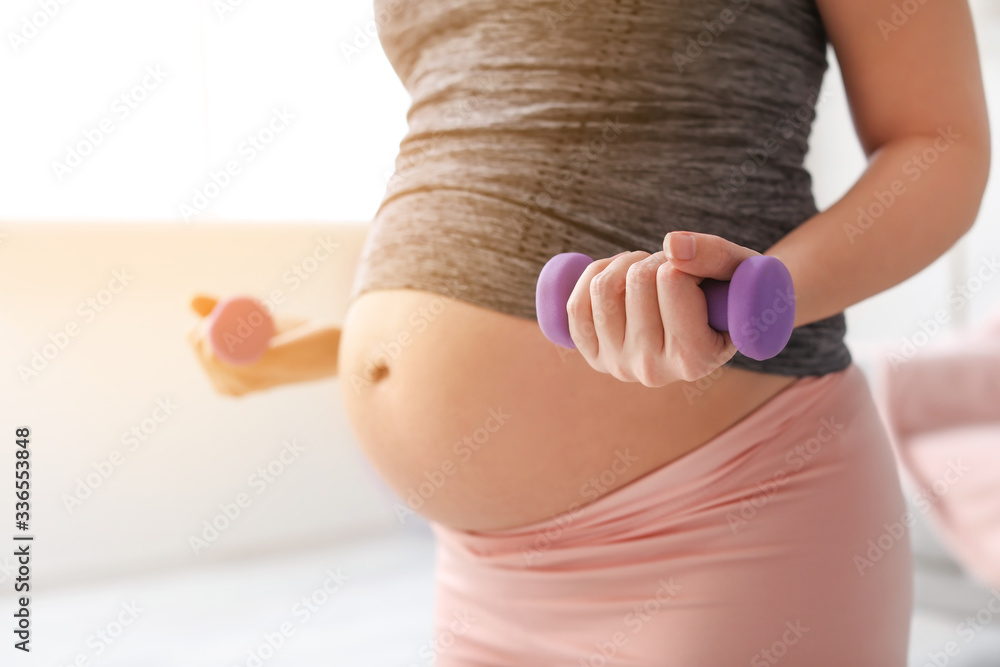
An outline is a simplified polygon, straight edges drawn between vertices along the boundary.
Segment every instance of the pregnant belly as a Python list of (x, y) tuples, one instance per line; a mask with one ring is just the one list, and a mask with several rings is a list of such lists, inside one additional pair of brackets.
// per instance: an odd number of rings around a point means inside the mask
[(437, 294), (413, 290), (388, 290), (363, 293), (349, 307), (340, 347), (340, 379), (349, 419), (367, 457), (406, 506), (434, 521), (459, 529), (485, 531), (526, 525), (585, 505), (704, 444), (786, 387), (795, 379), (726, 368), (697, 383), (677, 383), (658, 389), (621, 381), (593, 370), (577, 352), (561, 349), (544, 339), (536, 323)]

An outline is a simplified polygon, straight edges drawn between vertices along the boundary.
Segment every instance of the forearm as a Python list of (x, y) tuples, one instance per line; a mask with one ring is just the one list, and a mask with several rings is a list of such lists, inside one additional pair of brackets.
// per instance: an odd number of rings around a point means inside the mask
[(911, 277), (939, 257), (970, 228), (978, 212), (989, 169), (989, 137), (943, 126), (938, 135), (913, 137), (891, 141), (874, 153), (863, 176), (836, 204), (802, 224), (765, 253), (780, 258), (791, 272), (796, 292), (796, 327), (834, 315)]
[(341, 328), (329, 322), (321, 320), (311, 320), (305, 323), (276, 335), (268, 352), (267, 368), (273, 369), (275, 384), (283, 384), (320, 379), (336, 375), (338, 371), (338, 353), (341, 334)]

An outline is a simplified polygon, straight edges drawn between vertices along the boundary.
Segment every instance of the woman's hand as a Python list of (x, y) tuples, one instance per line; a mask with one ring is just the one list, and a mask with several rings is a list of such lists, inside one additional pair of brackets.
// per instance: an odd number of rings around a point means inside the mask
[(265, 389), (294, 380), (289, 376), (283, 356), (280, 351), (284, 335), (303, 326), (308, 320), (300, 318), (276, 318), (275, 323), (276, 333), (264, 355), (256, 363), (240, 366), (227, 364), (218, 358), (214, 353), (208, 339), (208, 316), (216, 305), (217, 299), (199, 294), (191, 300), (191, 308), (203, 318), (188, 333), (187, 340), (217, 392), (229, 396), (241, 396), (251, 392)]
[(729, 335), (709, 328), (706, 298), (699, 285), (704, 278), (729, 280), (741, 262), (759, 253), (712, 235), (674, 231), (664, 238), (663, 251), (652, 254), (640, 251), (623, 253), (593, 262), (579, 279), (567, 303), (570, 334), (578, 350), (593, 368), (627, 382), (638, 382), (649, 387), (660, 387), (676, 381), (694, 381), (710, 373), (730, 359), (736, 351)]

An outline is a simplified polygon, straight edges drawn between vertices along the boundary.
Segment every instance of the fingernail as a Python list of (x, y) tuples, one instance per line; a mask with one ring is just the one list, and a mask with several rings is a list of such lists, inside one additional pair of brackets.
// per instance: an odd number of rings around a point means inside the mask
[(695, 237), (689, 234), (673, 232), (669, 234), (667, 253), (672, 259), (683, 260), (689, 260), (695, 258)]

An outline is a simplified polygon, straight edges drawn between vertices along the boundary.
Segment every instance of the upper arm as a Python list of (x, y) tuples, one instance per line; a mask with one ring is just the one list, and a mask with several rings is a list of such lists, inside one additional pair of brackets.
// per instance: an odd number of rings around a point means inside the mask
[(840, 65), (856, 131), (864, 151), (869, 157), (888, 141), (911, 136), (932, 136), (951, 126), (984, 161), (984, 171), (989, 171), (989, 129), (977, 47), (968, 0), (817, 0), (817, 4)]

